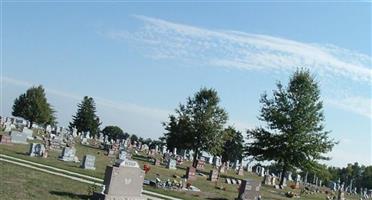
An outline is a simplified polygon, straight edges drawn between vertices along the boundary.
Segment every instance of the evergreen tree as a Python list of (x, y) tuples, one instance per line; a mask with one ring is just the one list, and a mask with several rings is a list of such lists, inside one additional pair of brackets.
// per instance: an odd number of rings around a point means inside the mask
[(15, 99), (13, 107), (12, 115), (18, 117), (22, 117), (30, 122), (30, 129), (34, 123), (45, 126), (49, 124), (52, 125), (56, 124), (55, 112), (47, 101), (46, 97), (45, 92), (41, 85), (37, 87), (32, 87), (27, 90), (26, 93), (22, 94), (17, 98)]
[(70, 124), (70, 130), (74, 127), (77, 129), (78, 133), (88, 132), (89, 131), (91, 136), (93, 137), (97, 136), (100, 131), (99, 127), (101, 123), (98, 116), (96, 114), (96, 109), (95, 104), (93, 98), (85, 96), (83, 100), (79, 105), (78, 103), (78, 108), (77, 112), (75, 116), (73, 116), (73, 120)]
[(214, 155), (221, 151), (223, 127), (227, 120), (227, 113), (218, 105), (220, 100), (215, 90), (203, 88), (196, 93), (194, 97), (188, 99), (186, 105), (180, 104), (178, 109), (176, 111), (177, 116), (173, 115), (169, 116), (170, 121), (167, 123), (163, 123), (164, 127), (167, 132), (164, 135), (169, 149), (173, 146), (178, 148), (187, 149), (191, 149), (194, 151), (193, 162), (193, 166), (196, 167), (198, 154), (202, 151), (207, 151)]
[(323, 155), (331, 150), (336, 143), (328, 137), (328, 131), (324, 131), (324, 125), (323, 106), (320, 97), (320, 92), (317, 84), (314, 79), (307, 70), (297, 70), (291, 78), (287, 88), (284, 88), (281, 83), (277, 83), (277, 90), (273, 92), (273, 99), (268, 98), (267, 94), (262, 95), (260, 102), (262, 103), (261, 113), (259, 119), (267, 123), (267, 128), (258, 128), (248, 131), (247, 135), (249, 140), (246, 146), (246, 156), (252, 156), (259, 161), (267, 160), (276, 161), (282, 168), (282, 175), (280, 184), (283, 184), (283, 180), (286, 171), (292, 168), (297, 168), (305, 170), (312, 170), (318, 166), (317, 160), (329, 159)]

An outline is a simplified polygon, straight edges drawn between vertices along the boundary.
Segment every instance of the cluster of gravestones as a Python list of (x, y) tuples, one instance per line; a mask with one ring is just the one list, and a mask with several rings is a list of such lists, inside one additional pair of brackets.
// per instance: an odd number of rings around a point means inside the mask
[[(12, 117), (6, 117), (0, 116), (0, 127), (4, 128), (4, 132), (10, 132), (15, 129), (21, 129), (24, 127), (28, 127), (30, 126), (30, 122), (26, 120), (14, 118)], [(39, 125), (33, 124), (33, 128), (41, 128), (37, 126)]]
[[(73, 147), (64, 147), (60, 156), (59, 159), (63, 161), (70, 162), (74, 162), (78, 163), (80, 162), (77, 156), (76, 155), (76, 149)], [(28, 151), (29, 156), (34, 157), (46, 157), (46, 149), (44, 145), (42, 144), (35, 143), (31, 143), (30, 146), (29, 153)], [(96, 160), (95, 156), (91, 155), (85, 155), (81, 163), (81, 167), (85, 169), (95, 170), (95, 160)]]
[(28, 127), (22, 127), (21, 131), (15, 130), (15, 129), (8, 131), (10, 132), (5, 132), (8, 134), (4, 134), (0, 136), (0, 143), (3, 144), (13, 144), (11, 143), (18, 144), (27, 144), (27, 140), (31, 140), (34, 139), (33, 136), (33, 132), (32, 130), (27, 128)]

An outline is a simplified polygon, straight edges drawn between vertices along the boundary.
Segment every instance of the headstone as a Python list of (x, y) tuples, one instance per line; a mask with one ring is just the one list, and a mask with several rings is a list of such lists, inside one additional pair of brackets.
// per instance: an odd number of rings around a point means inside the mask
[(167, 146), (163, 145), (165, 146), (162, 146), (162, 154), (165, 154), (167, 150)]
[(285, 187), (287, 186), (287, 179), (288, 178), (284, 177), (282, 186)]
[(233, 184), (237, 184), (237, 181), (235, 179), (231, 179), (231, 183)]
[(11, 124), (9, 123), (5, 123), (4, 125), (5, 127), (4, 132), (11, 132), (12, 128)]
[(10, 135), (11, 137), (11, 141), (12, 143), (27, 144), (27, 135), (24, 134), (18, 131), (11, 131)]
[(239, 191), (238, 199), (241, 200), (257, 200), (260, 196), (260, 189), (261, 185), (260, 182), (254, 180), (248, 179), (247, 180), (243, 180), (240, 186)]
[(62, 148), (62, 145), (63, 141), (62, 137), (54, 136), (56, 137), (51, 137), (53, 138), (49, 140), (50, 142), (50, 148), (54, 149), (58, 149)]
[(127, 152), (123, 150), (122, 149), (119, 153), (119, 159), (124, 160), (128, 159), (127, 158)]
[(271, 182), (272, 176), (270, 175), (265, 175), (264, 177), (263, 184), (267, 185), (271, 185), (272, 181)]
[(288, 181), (292, 181), (292, 172), (288, 172), (287, 177)]
[(173, 153), (172, 151), (173, 155), (175, 155), (177, 154), (177, 148), (175, 146), (173, 149)]
[(50, 133), (52, 131), (52, 127), (49, 125), (47, 125), (45, 129), (46, 131), (46, 132)]
[(202, 159), (198, 160), (197, 165), (197, 169), (199, 170), (203, 170), (205, 166), (205, 160), (200, 160)]
[(246, 166), (246, 168), (248, 172), (252, 172), (252, 165), (250, 165), (249, 162)]
[(338, 190), (337, 200), (345, 200), (345, 196), (344, 191), (340, 190)]
[(226, 178), (226, 183), (228, 184), (232, 184), (231, 179), (230, 178)]
[(11, 136), (10, 135), (2, 134), (4, 135), (0, 135), (0, 143), (3, 144), (11, 144)]
[(217, 156), (216, 156), (214, 157), (213, 158), (213, 166), (217, 167), (221, 166), (221, 158)]
[(237, 175), (242, 176), (244, 176), (244, 171), (242, 165), (238, 168)]
[(261, 167), (260, 176), (262, 176), (262, 178), (265, 174), (265, 168), (263, 167)]
[(154, 164), (156, 166), (160, 166), (160, 160), (156, 158), (155, 157), (153, 165)]
[(81, 143), (82, 144), (87, 145), (88, 143), (88, 139), (86, 138), (82, 138)]
[(176, 160), (172, 159), (169, 159), (167, 164), (167, 168), (170, 169), (176, 169)]
[(119, 160), (114, 166), (107, 166), (106, 168), (104, 182), (104, 189), (103, 193), (94, 193), (92, 199), (95, 200), (143, 200), (146, 198), (142, 196), (143, 183), (144, 181), (145, 172), (141, 169), (136, 161), (128, 160), (123, 161)]
[(42, 157), (45, 151), (45, 148), (43, 144), (39, 144), (33, 143), (31, 144), (30, 145), (29, 156), (34, 157)]
[(196, 180), (196, 169), (194, 167), (190, 166), (191, 167), (187, 167), (186, 172), (186, 177), (187, 179), (193, 181), (191, 180)]
[(239, 166), (239, 160), (236, 160), (233, 165), (233, 170), (237, 170)]
[(75, 159), (76, 149), (73, 147), (64, 147), (60, 159), (64, 161), (75, 161)]
[(77, 129), (76, 128), (72, 128), (72, 133), (73, 137), (77, 137)]
[(222, 174), (226, 173), (226, 166), (227, 165), (223, 164), (219, 167), (219, 173)]
[(208, 180), (210, 180), (212, 182), (216, 182), (218, 179), (218, 171), (214, 169), (212, 170), (210, 170), (210, 172)]
[(83, 161), (81, 167), (85, 169), (88, 169), (95, 170), (95, 158), (96, 160), (95, 156), (91, 155), (85, 155), (83, 159)]
[(295, 186), (296, 189), (300, 188), (300, 184), (301, 176), (298, 174), (297, 174)]
[(272, 176), (271, 181), (271, 185), (274, 185), (275, 187), (276, 183), (276, 177), (274, 176)]
[(28, 140), (29, 138), (30, 140), (33, 139), (33, 130), (26, 127), (24, 127), (22, 131), (22, 133), (26, 135)]

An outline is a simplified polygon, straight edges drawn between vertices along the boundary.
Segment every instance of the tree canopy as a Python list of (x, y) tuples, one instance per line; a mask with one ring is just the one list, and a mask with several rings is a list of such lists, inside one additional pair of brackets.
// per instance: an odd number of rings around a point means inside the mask
[(129, 136), (125, 134), (121, 128), (117, 126), (107, 126), (101, 131), (105, 137), (106, 135), (109, 141), (110, 140), (125, 139)]
[(100, 131), (99, 127), (101, 123), (98, 116), (96, 114), (96, 109), (94, 101), (92, 97), (89, 97), (85, 96), (81, 103), (78, 104), (78, 108), (77, 112), (75, 116), (73, 116), (73, 120), (70, 124), (70, 128), (71, 128), (75, 127), (79, 133), (90, 132), (90, 135), (93, 137), (97, 136)]
[(224, 109), (218, 105), (220, 101), (217, 92), (213, 89), (202, 88), (193, 97), (189, 97), (185, 105), (180, 104), (178, 109), (175, 110), (177, 114), (169, 116), (169, 122), (163, 123), (166, 133), (164, 134), (168, 148), (172, 148), (175, 147), (183, 149), (191, 149), (194, 151), (193, 166), (196, 167), (196, 159), (199, 152), (203, 151), (207, 151), (215, 155), (221, 151), (222, 141), (223, 127), (227, 120), (228, 116)]
[(132, 146), (135, 142), (138, 142), (138, 136), (134, 134), (133, 133), (130, 137), (131, 142)]
[(51, 105), (47, 101), (44, 89), (41, 85), (37, 87), (32, 87), (27, 90), (26, 93), (22, 94), (17, 98), (15, 99), (13, 107), (12, 115), (15, 116), (24, 118), (30, 122), (30, 129), (34, 123), (41, 125), (55, 125), (56, 123), (55, 111), (53, 110)]
[(248, 130), (247, 135), (249, 141), (245, 148), (246, 156), (253, 156), (256, 160), (261, 161), (265, 160), (276, 161), (282, 168), (281, 185), (286, 171), (292, 168), (312, 170), (318, 166), (317, 161), (327, 159), (323, 154), (331, 151), (336, 142), (329, 138), (328, 131), (324, 131), (324, 126), (323, 105), (320, 99), (320, 91), (317, 83), (307, 70), (300, 69), (293, 74), (286, 88), (279, 82), (276, 89), (273, 93), (273, 97), (270, 99), (266, 93), (262, 95), (260, 102), (262, 105), (259, 119), (267, 124), (266, 128), (261, 127), (250, 130)]
[(222, 162), (232, 161), (231, 162), (238, 160), (241, 161), (243, 157), (243, 142), (244, 142), (242, 133), (236, 130), (232, 127), (230, 126), (224, 130), (223, 135), (223, 144), (221, 156), (222, 158)]

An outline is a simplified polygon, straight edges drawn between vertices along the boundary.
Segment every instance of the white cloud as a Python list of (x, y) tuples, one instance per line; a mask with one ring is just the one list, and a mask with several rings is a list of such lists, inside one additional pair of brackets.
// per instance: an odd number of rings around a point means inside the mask
[(367, 117), (372, 118), (372, 99), (365, 98), (361, 97), (345, 97), (347, 98), (339, 99), (326, 99), (325, 102), (331, 105), (335, 106), (344, 110), (353, 112), (361, 115)]
[(233, 119), (229, 121), (228, 125), (230, 125), (237, 129), (239, 131), (243, 133), (244, 136), (246, 132), (249, 129), (255, 128), (255, 125), (251, 123), (245, 121), (237, 120), (233, 120)]
[[(134, 47), (141, 47), (152, 59), (171, 59), (179, 61), (193, 62), (199, 65), (203, 65), (223, 67), (244, 70), (255, 70), (271, 72), (292, 72), (299, 67), (311, 67), (311, 71), (320, 76), (321, 82), (326, 89), (323, 93), (328, 100), (327, 94), (332, 97), (329, 104), (364, 116), (371, 117), (370, 110), (370, 91), (366, 91), (365, 88), (370, 88), (372, 83), (372, 57), (368, 55), (345, 49), (329, 44), (313, 44), (295, 41), (278, 37), (227, 30), (214, 30), (170, 22), (165, 20), (136, 15), (134, 17), (140, 20), (145, 24), (135, 31), (122, 30), (112, 31), (106, 33), (110, 38), (126, 41), (130, 43), (135, 43)], [(356, 85), (354, 88), (362, 86), (362, 92), (354, 90), (347, 95), (355, 97), (352, 99), (345, 99), (339, 94), (352, 84)]]
[(264, 35), (244, 33), (243, 32), (220, 30), (211, 30), (197, 27), (174, 23), (159, 19), (142, 16), (134, 16), (144, 22), (144, 26), (136, 32), (120, 31), (112, 31), (107, 33), (112, 39), (121, 39), (141, 42), (146, 45), (146, 48), (152, 48), (150, 53), (153, 58), (173, 58), (189, 60), (193, 60), (199, 63), (204, 63), (217, 66), (245, 69), (278, 70), (291, 70), (302, 66), (311, 67), (315, 70), (328, 72), (334, 75), (343, 76), (353, 80), (371, 83), (372, 73), (371, 65), (372, 59), (370, 56), (348, 50), (332, 45), (309, 44), (281, 38)]

